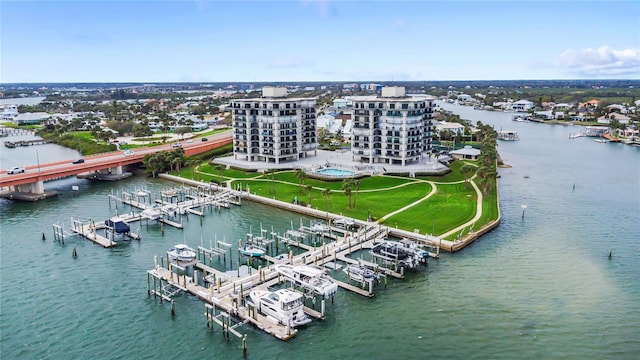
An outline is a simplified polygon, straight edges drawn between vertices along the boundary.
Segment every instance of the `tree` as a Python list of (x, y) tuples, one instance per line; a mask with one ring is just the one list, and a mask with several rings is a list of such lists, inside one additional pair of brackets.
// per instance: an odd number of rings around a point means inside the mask
[(180, 134), (182, 139), (184, 138), (184, 134), (186, 133), (190, 133), (192, 132), (192, 128), (188, 126), (184, 126), (179, 128), (174, 131), (176, 134)]
[(312, 185), (306, 185), (304, 187), (308, 194), (308, 204), (310, 207), (311, 203), (311, 199), (312, 189), (313, 189)]
[(360, 180), (354, 180), (353, 182), (356, 192), (355, 197), (353, 202), (353, 206), (355, 209), (356, 205), (357, 199), (360, 186)]
[(465, 179), (465, 187), (467, 187), (468, 189), (470, 179), (472, 175), (476, 168), (472, 165), (468, 163), (465, 163), (465, 164), (461, 166), (460, 171), (464, 177)]
[(329, 211), (331, 207), (330, 206), (330, 198), (331, 192), (332, 192), (330, 188), (327, 188), (322, 191), (322, 195), (326, 197), (327, 205), (327, 210)]
[(351, 209), (351, 200), (353, 183), (353, 179), (349, 178), (350, 179), (345, 179), (343, 182), (342, 189), (347, 197), (348, 197), (348, 208)]

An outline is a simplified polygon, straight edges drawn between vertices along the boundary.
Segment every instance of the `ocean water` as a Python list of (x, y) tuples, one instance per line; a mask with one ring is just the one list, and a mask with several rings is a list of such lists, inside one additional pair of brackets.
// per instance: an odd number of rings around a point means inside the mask
[[(499, 169), (501, 226), (462, 251), (431, 261), (428, 268), (378, 288), (372, 300), (341, 290), (327, 307), (327, 319), (306, 325), (293, 340), (284, 343), (246, 324), (238, 329), (248, 335), (248, 359), (379, 359), (470, 358), (493, 359), (534, 358), (609, 358), (636, 359), (640, 352), (640, 148), (617, 144), (599, 144), (588, 138), (567, 139), (572, 127), (512, 122), (509, 114), (479, 111), (466, 107), (449, 106), (464, 118), (494, 125), (495, 129), (518, 130), (520, 141), (499, 142), (499, 153), (512, 168)], [(95, 183), (73, 179), (47, 183), (46, 187), (60, 191), (60, 197), (34, 203), (0, 202), (0, 358), (5, 359), (122, 359), (243, 358), (239, 339), (224, 340), (219, 328), (212, 332), (205, 326), (203, 302), (184, 294), (175, 298), (176, 315), (172, 318), (169, 305), (147, 295), (147, 271), (153, 267), (153, 257), (182, 241), (194, 246), (217, 239), (235, 243), (251, 229), (256, 234), (261, 226), (280, 232), (300, 222), (300, 215), (248, 202), (220, 213), (208, 213), (202, 222), (192, 215), (185, 219), (185, 231), (166, 227), (164, 236), (158, 226), (133, 225), (133, 231), (141, 231), (143, 238), (107, 250), (80, 238), (67, 238), (64, 245), (52, 239), (52, 223), (69, 224), (71, 217), (101, 221), (127, 209), (108, 202), (107, 194), (142, 187), (157, 192), (172, 183), (139, 176), (114, 183)], [(33, 155), (14, 153), (9, 157), (27, 162)], [(238, 259), (219, 265), (234, 269)], [(79, 185), (80, 191), (70, 191), (72, 185)], [(79, 257), (70, 256), (75, 247)]]

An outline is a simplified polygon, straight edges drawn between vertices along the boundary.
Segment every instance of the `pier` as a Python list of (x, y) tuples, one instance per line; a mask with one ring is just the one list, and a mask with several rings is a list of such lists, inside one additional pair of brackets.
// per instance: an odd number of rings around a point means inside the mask
[(4, 142), (4, 146), (8, 148), (14, 148), (20, 146), (24, 146), (39, 145), (51, 143), (51, 141), (40, 139), (36, 140), (24, 140), (12, 142), (13, 141), (6, 141)]
[[(247, 241), (265, 246), (267, 253), (259, 258), (241, 255), (242, 239), (238, 243), (235, 271), (233, 265), (234, 252), (231, 243), (219, 240), (211, 241), (209, 247), (205, 247), (202, 239), (195, 260), (182, 264), (166, 256), (166, 267), (164, 257), (154, 257), (154, 269), (147, 271), (149, 296), (159, 298), (161, 302), (172, 302), (172, 296), (182, 292), (196, 296), (205, 303), (205, 316), (208, 327), (216, 324), (222, 328), (223, 335), (234, 334), (246, 344), (246, 335), (238, 331), (241, 325), (249, 324), (281, 340), (291, 339), (299, 331), (259, 312), (248, 296), (251, 290), (266, 290), (284, 287), (299, 292), (312, 302), (312, 308), (305, 304), (303, 311), (311, 317), (324, 320), (327, 297), (301, 283), (288, 278), (277, 270), (276, 265), (285, 264), (294, 266), (309, 265), (335, 270), (341, 269), (337, 262), (364, 266), (376, 273), (376, 280), (371, 279), (356, 281), (346, 272), (346, 281), (332, 279), (340, 288), (368, 298), (374, 296), (374, 286), (383, 283), (386, 289), (388, 276), (399, 279), (404, 277), (404, 268), (398, 264), (381, 263), (375, 255), (368, 259), (352, 257), (358, 252), (369, 250), (379, 241), (384, 241), (388, 235), (386, 228), (379, 226), (357, 226), (347, 229), (318, 223), (306, 225), (301, 221), (297, 229), (293, 226), (282, 235), (260, 225), (260, 235), (254, 235), (251, 228), (247, 234)], [(223, 271), (215, 268), (215, 264), (220, 265), (221, 257), (226, 269), (228, 259), (230, 270)], [(286, 253), (275, 256), (282, 244)], [(318, 296), (320, 300), (320, 310), (315, 308)], [(298, 248), (300, 252), (295, 256), (292, 248)]]

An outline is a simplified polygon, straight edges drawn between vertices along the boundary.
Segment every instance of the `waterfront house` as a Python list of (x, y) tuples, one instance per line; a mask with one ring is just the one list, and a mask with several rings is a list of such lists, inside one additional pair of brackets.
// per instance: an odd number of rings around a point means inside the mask
[(481, 150), (471, 147), (473, 146), (465, 145), (464, 148), (456, 150), (450, 151), (449, 154), (454, 158), (460, 160), (477, 160), (481, 153)]
[(629, 124), (630, 118), (627, 116), (622, 114), (616, 113), (611, 113), (611, 114), (600, 116), (602, 117), (597, 118), (597, 123), (604, 124), (610, 124), (611, 120), (613, 119), (617, 120), (620, 124)]
[(532, 102), (527, 100), (520, 100), (515, 102), (511, 104), (511, 109), (517, 112), (526, 112), (531, 109), (536, 105)]

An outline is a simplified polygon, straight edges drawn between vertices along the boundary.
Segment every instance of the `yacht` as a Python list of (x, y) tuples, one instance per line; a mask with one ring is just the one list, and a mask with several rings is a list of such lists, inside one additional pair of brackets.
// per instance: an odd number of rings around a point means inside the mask
[(190, 262), (196, 259), (196, 254), (195, 250), (189, 247), (185, 244), (177, 244), (167, 252), (169, 259), (173, 261), (184, 262)]
[(326, 274), (326, 270), (318, 266), (306, 265), (295, 266), (284, 264), (276, 264), (275, 267), (276, 271), (289, 280), (299, 285), (326, 297), (331, 297), (337, 292), (338, 286), (336, 282), (331, 277)]
[(276, 291), (260, 290), (252, 290), (249, 295), (257, 310), (267, 316), (275, 319), (280, 323), (293, 328), (311, 323), (311, 319), (303, 310), (303, 295), (295, 291), (288, 289), (281, 289)]

